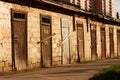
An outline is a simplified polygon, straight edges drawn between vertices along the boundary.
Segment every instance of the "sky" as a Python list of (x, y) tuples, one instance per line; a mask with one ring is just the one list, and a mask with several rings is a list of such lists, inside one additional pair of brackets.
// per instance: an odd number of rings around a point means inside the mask
[(119, 12), (120, 14), (120, 0), (115, 0), (116, 2), (116, 12)]

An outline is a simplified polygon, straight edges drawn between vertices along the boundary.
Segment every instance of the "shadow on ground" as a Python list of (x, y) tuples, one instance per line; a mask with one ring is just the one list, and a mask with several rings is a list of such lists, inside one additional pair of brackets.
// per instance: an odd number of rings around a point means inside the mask
[(97, 74), (88, 80), (120, 80), (120, 72), (114, 71), (109, 71), (104, 73), (98, 74)]

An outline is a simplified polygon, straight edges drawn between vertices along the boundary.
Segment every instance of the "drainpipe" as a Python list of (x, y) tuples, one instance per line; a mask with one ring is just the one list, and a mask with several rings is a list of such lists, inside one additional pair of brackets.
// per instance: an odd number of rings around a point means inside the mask
[(88, 21), (88, 17), (86, 17), (86, 22), (87, 32), (89, 32), (88, 26), (89, 28)]
[(75, 20), (75, 14), (73, 14), (73, 31), (76, 31), (76, 27)]

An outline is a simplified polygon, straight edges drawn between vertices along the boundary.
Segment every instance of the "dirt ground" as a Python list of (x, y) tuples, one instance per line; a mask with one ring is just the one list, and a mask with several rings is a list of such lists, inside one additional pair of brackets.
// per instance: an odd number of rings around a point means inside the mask
[(115, 64), (120, 64), (120, 59), (107, 59), (109, 60), (104, 60), (96, 62), (83, 63), (77, 64), (72, 64), (56, 67), (54, 67), (42, 69), (38, 71), (27, 72), (23, 73), (19, 73), (5, 76), (1, 76), (0, 79), (1, 80), (87, 80), (95, 74), (101, 70)]

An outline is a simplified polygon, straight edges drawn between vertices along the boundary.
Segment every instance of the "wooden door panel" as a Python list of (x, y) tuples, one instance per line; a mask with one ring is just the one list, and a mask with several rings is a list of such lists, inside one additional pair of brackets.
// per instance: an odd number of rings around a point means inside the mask
[(77, 31), (77, 35), (78, 39), (77, 37), (78, 47), (78, 55), (80, 59), (80, 61), (84, 61), (84, 56), (85, 58), (84, 51), (84, 35), (83, 26), (82, 24), (80, 28), (80, 26), (76, 26), (78, 27)]
[(95, 26), (91, 26), (93, 27), (91, 30), (91, 59), (93, 60), (97, 59), (97, 49), (96, 40), (97, 42), (96, 37), (96, 30)]
[[(42, 57), (41, 55), (42, 61), (42, 65), (41, 63), (42, 67), (50, 67), (52, 63), (51, 60), (52, 62), (52, 39), (51, 38), (47, 39), (47, 38), (51, 36), (51, 20), (50, 16), (41, 16), (41, 41), (43, 41), (41, 44), (41, 51)], [(46, 39), (48, 40), (45, 40)]]
[(67, 26), (66, 28), (62, 28), (62, 36), (63, 40), (65, 40), (62, 46), (63, 48), (63, 64), (68, 64), (69, 62), (69, 37), (67, 37), (69, 33), (69, 31), (67, 30), (69, 30)]
[(101, 58), (104, 59), (106, 58), (106, 41), (105, 32), (105, 28), (101, 28)]
[(70, 62), (70, 56), (69, 43), (69, 20), (65, 18), (61, 18), (61, 21), (62, 25), (61, 23), (62, 31), (62, 39), (63, 43), (62, 48), (62, 63), (65, 64), (69, 64)]
[[(46, 41), (42, 42), (42, 58), (43, 60), (42, 59), (43, 63), (42, 66), (45, 67), (49, 67), (51, 64), (51, 39), (47, 39), (49, 40), (44, 40)], [(42, 40), (43, 40), (47, 38), (51, 35), (50, 32), (50, 26), (46, 26), (42, 25), (41, 28), (42, 26), (41, 32), (42, 30), (41, 36), (42, 34), (41, 39)]]
[(109, 33), (110, 43), (110, 56), (111, 58), (114, 57), (114, 40), (113, 33), (113, 29), (111, 27), (109, 32), (111, 33)]
[(118, 57), (120, 57), (120, 31), (117, 31), (117, 44), (118, 46), (117, 47)]
[(13, 40), (12, 39), (13, 43), (13, 47), (14, 57), (14, 61), (15, 69), (17, 70), (21, 70), (26, 69), (27, 61), (27, 42), (26, 38), (27, 40), (26, 35), (27, 37), (26, 32), (26, 21), (25, 20), (21, 20), (18, 18), (19, 19), (14, 19), (14, 18), (13, 16), (12, 25), (13, 23), (12, 30), (13, 28), (12, 32), (13, 36), (12, 34)]

